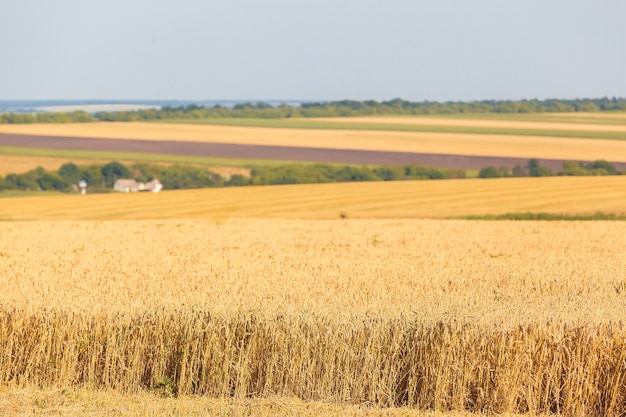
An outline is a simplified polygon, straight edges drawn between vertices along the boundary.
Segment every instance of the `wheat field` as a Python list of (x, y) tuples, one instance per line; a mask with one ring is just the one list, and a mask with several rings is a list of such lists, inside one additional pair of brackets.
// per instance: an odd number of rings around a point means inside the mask
[(132, 395), (148, 392), (159, 397), (232, 399), (238, 404), (279, 399), (393, 410), (447, 410), (480, 412), (621, 415), (626, 404), (623, 364), (626, 359), (626, 332), (621, 321), (626, 291), (626, 262), (622, 255), (626, 233), (626, 222), (502, 222), (392, 219), (378, 220), (193, 219), (129, 221), (41, 221), (0, 223), (0, 381), (16, 390), (36, 386), (79, 392), (86, 389)]
[(165, 191), (158, 194), (136, 194), (50, 195), (3, 199), (0, 208), (0, 220), (74, 220), (153, 219), (199, 218), (212, 219), (235, 217), (308, 219), (365, 218), (435, 218), (516, 212), (540, 212), (578, 214), (592, 214), (596, 212), (626, 214), (626, 176), (606, 177), (554, 177), (532, 178), (472, 179), (436, 181), (413, 181), (288, 185)]
[[(626, 415), (626, 328), (622, 317), (626, 306), (626, 222), (581, 221), (526, 222), (454, 220), (450, 217), (518, 212), (626, 214), (626, 178), (616, 177), (568, 177), (327, 184), (170, 191), (154, 194), (119, 194), (42, 196), (0, 199), (0, 415), (93, 415), (136, 416), (173, 415), (266, 416), (469, 416), (474, 414), (527, 415), (548, 414), (614, 416)], [(434, 152), (537, 157), (626, 160), (625, 142), (613, 140), (383, 132), (330, 131), (132, 123), (119, 124), (0, 126), (0, 131), (120, 138), (171, 139)], [(462, 126), (570, 129), (565, 115), (551, 121), (546, 116), (531, 121), (452, 121)], [(586, 115), (571, 124), (592, 125), (595, 119), (609, 131), (620, 131), (621, 119)]]

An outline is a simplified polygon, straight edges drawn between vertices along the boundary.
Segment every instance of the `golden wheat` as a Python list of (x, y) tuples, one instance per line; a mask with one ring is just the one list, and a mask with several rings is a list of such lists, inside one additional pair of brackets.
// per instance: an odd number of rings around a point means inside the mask
[(78, 312), (143, 311), (146, 306), (174, 308), (208, 306), (215, 311), (259, 311), (273, 316), (280, 313), (310, 311), (332, 315), (377, 313), (414, 315), (435, 320), (452, 316), (501, 322), (506, 321), (561, 319), (592, 321), (615, 320), (614, 313), (624, 300), (614, 287), (626, 279), (626, 260), (622, 255), (626, 237), (626, 222), (506, 222), (406, 220), (340, 220), (324, 221), (229, 219), (203, 220), (75, 222), (0, 222), (0, 302), (23, 307), (64, 309)]
[(74, 389), (97, 388), (132, 393), (145, 389), (164, 396), (200, 395), (224, 398), (285, 398), (382, 407), (409, 406), (417, 409), (615, 415), (625, 412), (626, 394), (623, 367), (626, 356), (626, 330), (620, 322), (626, 288), (626, 262), (622, 256), (626, 224), (619, 222), (510, 222), (381, 220), (296, 221), (231, 219), (214, 221), (0, 222), (0, 370), (0, 381), (17, 386), (50, 386)]

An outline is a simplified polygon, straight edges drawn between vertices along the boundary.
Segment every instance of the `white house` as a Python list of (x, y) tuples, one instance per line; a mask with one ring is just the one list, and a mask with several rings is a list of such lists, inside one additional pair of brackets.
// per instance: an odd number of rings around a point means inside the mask
[(158, 179), (154, 179), (146, 183), (140, 183), (133, 179), (117, 179), (114, 185), (114, 190), (120, 192), (139, 192), (143, 191), (156, 193), (162, 190), (163, 186)]

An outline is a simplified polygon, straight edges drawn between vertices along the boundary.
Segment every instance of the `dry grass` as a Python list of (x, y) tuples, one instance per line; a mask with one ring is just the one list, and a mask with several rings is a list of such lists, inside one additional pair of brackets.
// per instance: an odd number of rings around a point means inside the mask
[(89, 123), (85, 124), (56, 124), (0, 125), (0, 132), (60, 136), (91, 137), (119, 139), (162, 140), (177, 140), (226, 143), (329, 148), (452, 154), (581, 160), (607, 159), (615, 162), (626, 161), (626, 141), (603, 139), (585, 139), (506, 135), (411, 132), (293, 129), (154, 123)]
[[(190, 394), (238, 400), (237, 404), (264, 404), (295, 399), (376, 407), (405, 407), (434, 410), (620, 415), (626, 403), (623, 363), (626, 359), (626, 330), (619, 322), (623, 310), (626, 263), (622, 254), (626, 233), (626, 223), (562, 223), (396, 220), (287, 221), (242, 219), (218, 221), (190, 220), (130, 222), (8, 222), (0, 224), (0, 381), (15, 387), (42, 386), (78, 390), (98, 388), (127, 394), (146, 390), (163, 397), (184, 397), (177, 407), (184, 407)], [(306, 403), (296, 402), (294, 414)], [(360, 408), (347, 408), (341, 410), (360, 413)]]
[[(0, 386), (0, 414), (5, 417), (62, 415), (66, 417), (99, 416), (126, 417), (178, 416), (201, 417), (209, 416), (222, 417), (412, 417), (471, 417), (476, 415), (466, 412), (427, 412), (404, 408), (393, 408), (381, 409), (364, 406), (341, 405), (325, 402), (305, 402), (296, 398), (286, 397), (277, 397), (264, 399), (256, 398), (242, 400), (228, 399), (221, 399), (193, 396), (173, 398), (162, 398), (149, 393), (123, 394), (112, 390), (64, 389), (4, 389)], [(513, 414), (505, 414), (501, 417), (513, 417)]]
[(22, 219), (26, 220), (61, 219), (102, 219), (217, 218), (236, 217), (322, 219), (336, 219), (342, 214), (350, 218), (436, 218), (469, 215), (498, 214), (513, 212), (540, 212), (582, 214), (600, 212), (621, 214), (626, 213), (626, 176), (607, 177), (564, 177), (448, 180), (442, 181), (418, 181), (295, 185), (168, 191), (157, 194), (112, 194), (39, 196), (17, 199), (3, 199), (0, 208), (0, 219)]

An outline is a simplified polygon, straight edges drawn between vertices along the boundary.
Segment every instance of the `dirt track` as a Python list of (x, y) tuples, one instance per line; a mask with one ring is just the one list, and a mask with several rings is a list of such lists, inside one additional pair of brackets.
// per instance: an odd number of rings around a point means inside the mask
[[(527, 158), (520, 158), (437, 154), (374, 151), (276, 146), (249, 145), (174, 141), (151, 141), (45, 136), (6, 134), (0, 134), (0, 146), (27, 147), (55, 149), (149, 153), (209, 157), (278, 160), (359, 164), (401, 165), (414, 163), (446, 168), (480, 169), (487, 166), (507, 167), (512, 168), (516, 165), (526, 165)], [(564, 160), (550, 159), (539, 159), (541, 165), (556, 170), (562, 169)], [(620, 170), (626, 170), (626, 162), (614, 164)]]

